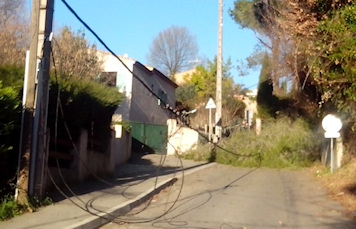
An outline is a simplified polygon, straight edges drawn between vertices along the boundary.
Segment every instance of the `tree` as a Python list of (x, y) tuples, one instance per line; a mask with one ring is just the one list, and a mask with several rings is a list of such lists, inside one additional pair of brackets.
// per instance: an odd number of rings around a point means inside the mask
[(86, 40), (84, 32), (80, 30), (76, 33), (72, 31), (70, 27), (65, 26), (61, 29), (60, 33), (56, 37), (54, 41), (53, 49), (53, 53), (55, 60), (55, 66), (59, 69), (61, 76), (74, 79), (93, 79), (99, 75), (102, 71), (101, 62), (98, 58), (96, 47), (95, 45), (90, 45), (88, 41)]
[[(214, 61), (207, 61), (206, 65), (196, 66), (195, 71), (183, 87), (182, 90), (178, 90), (180, 98), (186, 98), (186, 101), (179, 101), (184, 103), (188, 102), (188, 107), (197, 107), (207, 102), (210, 97), (215, 98), (216, 92), (217, 59), (215, 57)], [(230, 71), (232, 67), (231, 60), (229, 59), (223, 63), (222, 84), (222, 124), (225, 126), (233, 125), (236, 121), (236, 117), (240, 116), (245, 106), (242, 102), (235, 100), (234, 95), (241, 89), (241, 85), (235, 85), (232, 78)], [(190, 120), (193, 125), (202, 125), (207, 123), (208, 118), (206, 115), (205, 109), (199, 109), (195, 117)], [(195, 94), (191, 91), (195, 89)], [(186, 93), (183, 97), (182, 93)]]
[(305, 64), (305, 60), (303, 50), (312, 39), (313, 33), (315, 31), (317, 24), (313, 8), (315, 1), (293, 0), (253, 0), (251, 1), (243, 0), (235, 2), (234, 10), (230, 10), (230, 14), (233, 19), (244, 28), (249, 28), (253, 30), (259, 40), (267, 49), (271, 56), (271, 77), (273, 84), (273, 93), (279, 96), (285, 96), (280, 86), (280, 78), (287, 77), (294, 81), (294, 89), (298, 92), (299, 83), (305, 79), (302, 74), (308, 71), (304, 68)]
[(26, 47), (28, 46), (28, 30), (29, 28), (26, 22), (27, 15), (24, 14), (24, 0), (0, 0), (0, 65), (24, 65)]
[[(319, 96), (318, 90), (313, 82), (312, 77), (309, 77), (311, 70), (308, 65), (309, 60), (314, 59), (315, 53), (311, 54), (317, 38), (315, 36), (318, 24), (319, 24), (317, 15), (316, 4), (325, 1), (303, 0), (253, 0), (251, 1), (244, 0), (240, 1), (236, 1), (234, 9), (230, 11), (231, 17), (240, 25), (251, 29), (255, 32), (257, 37), (267, 50), (270, 57), (270, 72), (269, 76), (272, 82), (273, 95), (282, 98), (288, 96), (295, 100), (293, 104), (305, 112), (315, 116), (317, 112)], [(287, 80), (292, 82), (292, 91), (287, 95), (281, 86), (281, 80)]]
[[(315, 43), (314, 50), (315, 59), (310, 62), (310, 67), (313, 69), (312, 74), (315, 83), (319, 85), (323, 94), (321, 104), (331, 101), (341, 110), (347, 111), (349, 113), (356, 113), (356, 85), (355, 81), (356, 75), (356, 57), (355, 53), (356, 45), (355, 35), (356, 31), (356, 5), (354, 2), (353, 4), (342, 8), (329, 14), (329, 17), (321, 22), (317, 31), (318, 42)], [(324, 4), (323, 7), (328, 8)]]
[(150, 64), (161, 71), (168, 76), (173, 79), (174, 75), (179, 72), (186, 70), (193, 67), (193, 62), (196, 58), (198, 51), (198, 46), (195, 38), (189, 31), (186, 27), (173, 26), (159, 33), (158, 35), (153, 41), (150, 48), (150, 52), (147, 58), (149, 63)]

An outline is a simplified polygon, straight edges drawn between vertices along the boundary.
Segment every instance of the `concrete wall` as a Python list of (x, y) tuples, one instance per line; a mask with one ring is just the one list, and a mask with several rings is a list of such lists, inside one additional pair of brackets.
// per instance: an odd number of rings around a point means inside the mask
[[(106, 175), (110, 175), (114, 176), (115, 172), (115, 167), (126, 162), (129, 158), (131, 153), (131, 138), (130, 133), (123, 131), (120, 138), (115, 138), (115, 133), (113, 130), (113, 137), (111, 140), (111, 146), (109, 152), (104, 153), (92, 151), (88, 149), (88, 134), (87, 130), (82, 130), (79, 140), (76, 144), (76, 150), (72, 150), (71, 154), (63, 154), (66, 155), (71, 155), (73, 159), (70, 168), (64, 168), (50, 167), (50, 176), (48, 176), (46, 183), (48, 189), (52, 184), (52, 177), (55, 183), (62, 186), (63, 180), (68, 183), (81, 182), (86, 180), (91, 177)], [(69, 156), (67, 160), (71, 160)]]
[(199, 133), (194, 130), (191, 129), (183, 126), (177, 125), (176, 120), (172, 119), (167, 121), (168, 127), (168, 133), (169, 137), (168, 141), (167, 152), (168, 155), (173, 155), (177, 153), (180, 154), (188, 152), (188, 151), (196, 149), (198, 145), (199, 135)]
[(117, 125), (117, 126), (114, 131), (114, 135), (111, 141), (111, 151), (113, 152), (113, 156), (112, 161), (113, 162), (115, 167), (125, 163), (128, 161), (131, 155), (131, 150), (132, 142), (131, 133), (124, 130), (121, 125)]
[(80, 159), (78, 163), (78, 167), (79, 181), (83, 181), (92, 176), (105, 174), (108, 175), (114, 175), (115, 169), (115, 165), (113, 162), (115, 152), (113, 152), (109, 147), (110, 151), (105, 153), (88, 150), (88, 135), (87, 130), (82, 130), (80, 140), (77, 144), (78, 146), (79, 155)]

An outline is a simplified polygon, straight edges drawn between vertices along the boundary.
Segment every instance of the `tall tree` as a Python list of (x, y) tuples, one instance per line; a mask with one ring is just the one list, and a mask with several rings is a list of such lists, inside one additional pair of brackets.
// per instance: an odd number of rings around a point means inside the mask
[(98, 57), (97, 50), (95, 45), (90, 45), (86, 39), (84, 31), (73, 32), (70, 27), (64, 26), (54, 40), (53, 51), (55, 62), (56, 67), (59, 68), (62, 77), (68, 77), (74, 79), (93, 79), (99, 75), (102, 71), (101, 62)]
[(147, 58), (150, 64), (161, 71), (168, 76), (173, 79), (174, 75), (179, 72), (186, 70), (193, 67), (194, 63), (193, 63), (197, 56), (198, 51), (198, 47), (196, 37), (192, 35), (186, 27), (173, 26), (159, 33), (152, 43), (150, 48), (150, 52)]
[(302, 109), (312, 114), (316, 114), (315, 110), (318, 106), (319, 95), (316, 88), (308, 74), (310, 74), (310, 69), (308, 66), (308, 61), (313, 58), (310, 47), (314, 47), (315, 36), (318, 24), (315, 8), (315, 4), (322, 1), (306, 0), (253, 0), (251, 1), (243, 0), (241, 1), (236, 1), (234, 9), (230, 11), (230, 14), (235, 21), (243, 27), (251, 28), (255, 33), (257, 37), (266, 48), (270, 56), (270, 75), (272, 83), (273, 94), (279, 97), (283, 97), (287, 96), (282, 86), (281, 81), (286, 80), (293, 82), (292, 93), (287, 94), (296, 100), (294, 105), (304, 107)]
[(287, 77), (294, 81), (295, 88), (297, 88), (302, 80), (299, 75), (301, 71), (305, 71), (305, 60), (302, 49), (308, 44), (316, 28), (317, 24), (313, 11), (312, 13), (314, 1), (294, 0), (253, 0), (251, 1), (244, 0), (235, 2), (234, 9), (230, 10), (230, 14), (233, 19), (244, 28), (249, 28), (253, 30), (259, 40), (267, 49), (271, 56), (271, 77), (273, 84), (274, 95), (283, 95), (283, 91), (280, 87), (280, 78)]
[[(338, 108), (351, 113), (356, 113), (356, 86), (355, 82), (356, 74), (356, 57), (355, 53), (356, 47), (356, 2), (346, 7), (341, 8), (328, 14), (330, 16), (321, 22), (318, 28), (317, 33), (318, 40), (315, 44), (313, 53), (315, 57), (310, 63), (310, 67), (313, 69), (312, 74), (314, 80), (316, 84), (320, 85), (323, 94), (321, 103), (323, 104), (328, 101), (331, 100)], [(325, 4), (322, 8), (328, 8)]]

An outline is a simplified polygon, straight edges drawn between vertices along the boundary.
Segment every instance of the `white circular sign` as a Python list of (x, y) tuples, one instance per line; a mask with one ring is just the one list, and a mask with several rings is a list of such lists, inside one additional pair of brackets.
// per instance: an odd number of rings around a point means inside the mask
[(323, 118), (322, 122), (322, 126), (325, 131), (329, 133), (338, 133), (342, 127), (342, 123), (340, 118), (336, 117), (335, 115), (329, 114)]

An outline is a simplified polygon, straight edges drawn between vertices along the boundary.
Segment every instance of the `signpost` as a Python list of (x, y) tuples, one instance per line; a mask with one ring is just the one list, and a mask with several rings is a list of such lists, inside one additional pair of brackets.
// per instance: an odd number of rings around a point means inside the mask
[(330, 138), (330, 161), (331, 173), (335, 172), (334, 171), (334, 160), (333, 143), (333, 139), (336, 138), (340, 137), (340, 132), (339, 132), (342, 127), (342, 123), (340, 119), (334, 115), (328, 114), (330, 115), (325, 116), (323, 120), (322, 121), (322, 126), (325, 131), (325, 135), (324, 133), (325, 138)]
[(216, 109), (216, 105), (213, 99), (211, 97), (208, 101), (208, 103), (207, 103), (205, 108), (208, 109), (209, 109), (209, 142), (211, 142), (212, 132), (212, 116), (211, 118), (212, 111), (210, 110), (215, 109)]

